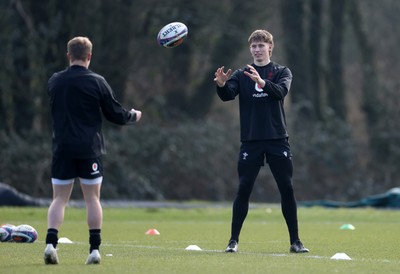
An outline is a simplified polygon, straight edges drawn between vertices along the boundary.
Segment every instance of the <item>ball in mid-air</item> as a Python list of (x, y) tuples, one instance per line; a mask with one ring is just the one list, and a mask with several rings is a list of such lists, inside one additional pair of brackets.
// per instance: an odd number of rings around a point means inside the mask
[(187, 26), (183, 23), (179, 22), (173, 22), (164, 26), (159, 32), (157, 36), (157, 40), (158, 44), (167, 48), (173, 48), (181, 44), (187, 36), (188, 34), (188, 30)]
[(31, 226), (26, 224), (22, 224), (14, 228), (11, 234), (12, 239), (14, 242), (21, 243), (32, 243), (37, 239), (38, 235), (36, 229)]

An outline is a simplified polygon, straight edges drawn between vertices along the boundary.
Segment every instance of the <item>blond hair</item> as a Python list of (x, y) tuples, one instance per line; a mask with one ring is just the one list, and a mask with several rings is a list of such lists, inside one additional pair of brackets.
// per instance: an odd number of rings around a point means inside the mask
[(259, 29), (260, 30), (256, 30), (249, 36), (248, 41), (249, 45), (254, 42), (260, 42), (269, 43), (271, 46), (270, 53), (269, 51), (270, 56), (272, 56), (272, 52), (274, 45), (273, 39), (273, 35), (272, 34), (265, 30)]
[(67, 46), (68, 52), (70, 56), (72, 61), (78, 60), (85, 61), (88, 59), (88, 55), (91, 54), (92, 50), (92, 44), (90, 40), (86, 37), (82, 37), (78, 36), (80, 37), (75, 37), (68, 42)]

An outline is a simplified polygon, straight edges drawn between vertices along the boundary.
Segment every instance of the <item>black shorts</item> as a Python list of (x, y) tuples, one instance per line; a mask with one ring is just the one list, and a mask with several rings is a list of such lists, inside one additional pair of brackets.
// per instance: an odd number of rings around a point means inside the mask
[(103, 176), (103, 166), (102, 161), (100, 157), (96, 158), (86, 159), (73, 159), (59, 158), (53, 157), (52, 161), (51, 174), (52, 178), (57, 179), (64, 180), (75, 179), (73, 178), (94, 179)]
[(288, 138), (283, 138), (281, 139), (268, 140), (256, 141), (250, 141), (242, 142), (240, 149), (239, 158), (238, 162), (249, 164), (263, 166), (265, 161), (266, 163), (285, 158), (291, 159), (292, 156), (289, 143)]

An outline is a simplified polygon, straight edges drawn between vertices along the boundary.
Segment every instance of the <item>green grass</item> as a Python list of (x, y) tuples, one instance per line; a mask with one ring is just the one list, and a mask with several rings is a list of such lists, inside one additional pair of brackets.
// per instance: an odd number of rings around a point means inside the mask
[[(44, 240), (46, 229), (47, 208), (0, 208), (0, 223), (10, 223), (15, 225), (26, 223), (35, 227), (39, 234), (38, 240), (32, 244), (0, 243), (0, 268), (2, 273), (140, 273), (331, 273), (400, 273), (400, 211), (365, 209), (345, 209), (299, 208), (299, 222), (301, 239), (312, 252), (305, 254), (292, 254), (288, 252), (289, 247), (287, 230), (278, 205), (257, 205), (251, 209), (242, 231), (238, 254), (227, 254), (222, 251), (226, 246), (229, 237), (231, 212), (230, 208), (210, 207), (187, 209), (162, 208), (158, 209), (116, 208), (105, 208), (101, 250), (102, 258), (101, 265), (83, 265), (88, 253), (88, 234), (85, 221), (85, 209), (67, 208), (65, 221), (58, 236), (70, 238), (75, 244), (59, 244), (60, 265), (44, 265), (43, 260)], [(330, 259), (335, 253), (346, 253), (353, 260), (334, 260)], [(144, 235), (149, 228), (155, 228), (162, 234), (158, 235)], [(184, 249), (189, 245), (198, 245), (203, 251), (189, 251)], [(349, 223), (355, 226), (355, 230), (340, 230), (341, 225)]]

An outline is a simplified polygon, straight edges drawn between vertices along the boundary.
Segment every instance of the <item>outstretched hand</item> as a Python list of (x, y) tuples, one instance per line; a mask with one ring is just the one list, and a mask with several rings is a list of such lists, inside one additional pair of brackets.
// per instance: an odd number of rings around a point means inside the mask
[(244, 72), (245, 75), (249, 77), (260, 86), (263, 87), (265, 86), (265, 82), (260, 76), (256, 69), (252, 66), (251, 65), (247, 65), (247, 66), (249, 70), (247, 71), (246, 69)]
[(229, 68), (225, 74), (224, 69), (224, 65), (216, 70), (215, 75), (214, 81), (216, 82), (219, 87), (223, 87), (224, 86), (226, 81), (228, 80), (232, 73), (232, 70), (230, 69)]

